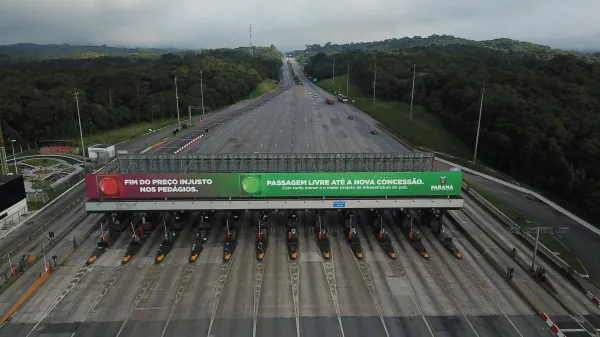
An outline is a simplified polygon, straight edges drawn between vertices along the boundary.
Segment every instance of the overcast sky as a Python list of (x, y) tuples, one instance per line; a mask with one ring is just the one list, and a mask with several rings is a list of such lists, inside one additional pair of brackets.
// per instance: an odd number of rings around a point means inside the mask
[(432, 34), (446, 34), (478, 40), (505, 37), (545, 44), (560, 48), (589, 48), (600, 49), (600, 1), (595, 0), (352, 0), (102, 0), (0, 0), (0, 45), (26, 42), (44, 44), (84, 44), (141, 47), (211, 48), (249, 45), (249, 24), (252, 24), (253, 45), (275, 45), (281, 50), (304, 49), (305, 44), (364, 42), (404, 36), (428, 36)]

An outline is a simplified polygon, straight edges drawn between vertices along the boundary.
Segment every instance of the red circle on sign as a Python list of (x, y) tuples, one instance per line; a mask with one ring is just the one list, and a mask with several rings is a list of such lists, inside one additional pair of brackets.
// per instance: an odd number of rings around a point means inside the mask
[(112, 178), (103, 178), (99, 183), (99, 187), (102, 192), (106, 195), (113, 195), (117, 193), (118, 191), (118, 185), (116, 181)]

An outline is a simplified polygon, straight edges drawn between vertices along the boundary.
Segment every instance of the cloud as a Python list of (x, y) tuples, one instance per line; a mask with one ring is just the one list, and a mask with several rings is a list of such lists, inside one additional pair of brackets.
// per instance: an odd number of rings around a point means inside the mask
[(27, 42), (36, 43), (57, 43), (157, 47), (201, 48), (234, 47), (249, 44), (249, 23), (253, 28), (253, 45), (275, 45), (282, 50), (301, 49), (306, 44), (333, 42), (340, 43), (380, 40), (388, 38), (419, 35), (446, 34), (474, 39), (513, 38), (565, 48), (600, 48), (600, 27), (595, 16), (600, 12), (600, 2), (592, 0), (419, 0), (326, 0), (235, 0), (213, 1), (179, 0), (0, 0), (0, 44)]

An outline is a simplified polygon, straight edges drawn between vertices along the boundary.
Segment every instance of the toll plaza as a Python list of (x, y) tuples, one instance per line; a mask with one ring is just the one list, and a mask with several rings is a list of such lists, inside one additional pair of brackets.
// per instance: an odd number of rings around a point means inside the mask
[(119, 211), (132, 212), (155, 211), (248, 210), (377, 209), (459, 209), (463, 207), (463, 201), (460, 195), (462, 171), (445, 172), (433, 171), (433, 153), (413, 153), (409, 154), (257, 154), (239, 155), (120, 155), (106, 173), (86, 175), (86, 186), (88, 198), (86, 209), (90, 213)]

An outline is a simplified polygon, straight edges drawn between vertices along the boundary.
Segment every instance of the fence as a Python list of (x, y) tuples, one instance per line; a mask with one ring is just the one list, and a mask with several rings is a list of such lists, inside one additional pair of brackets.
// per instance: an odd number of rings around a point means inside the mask
[(0, 238), (4, 236), (2, 232), (5, 231), (9, 230), (13, 225), (17, 224), (24, 218), (28, 215), (28, 208), (27, 203), (25, 206), (20, 209), (15, 213), (1, 220), (0, 221)]
[(30, 210), (38, 210), (48, 203), (79, 182), (84, 179), (85, 175), (83, 171), (79, 171), (79, 172), (69, 177), (57, 186), (44, 188), (43, 190), (33, 193), (27, 193), (27, 199)]

